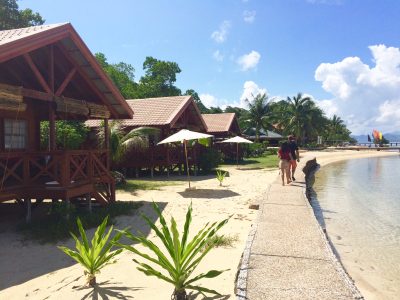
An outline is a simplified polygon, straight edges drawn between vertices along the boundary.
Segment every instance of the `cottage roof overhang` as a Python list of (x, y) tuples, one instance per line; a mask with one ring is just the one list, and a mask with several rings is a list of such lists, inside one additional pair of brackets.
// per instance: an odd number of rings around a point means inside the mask
[(217, 114), (202, 114), (202, 116), (207, 126), (209, 134), (210, 133), (225, 133), (232, 132), (238, 134), (240, 134), (240, 130), (238, 122), (235, 113), (219, 113)]
[[(45, 25), (16, 29), (0, 31), (0, 64), (14, 72), (10, 66), (11, 64), (25, 67), (26, 62), (22, 60), (29, 54), (45, 57), (47, 53), (44, 48), (50, 45), (56, 46), (59, 56), (68, 61), (74, 68), (69, 71), (64, 62), (60, 62), (59, 69), (66, 69), (64, 76), (80, 76), (75, 80), (74, 84), (78, 86), (75, 90), (83, 90), (89, 86), (95, 95), (96, 101), (107, 106), (111, 113), (111, 118), (132, 118), (133, 112), (117, 88), (109, 78), (83, 41), (70, 23), (64, 23), (60, 24)], [(19, 74), (18, 78), (14, 80), (11, 84), (16, 84), (24, 86), (27, 74)], [(42, 99), (46, 99), (46, 94), (40, 91), (37, 93)], [(4, 82), (9, 78), (0, 78), (0, 81), (9, 84), (11, 82)], [(71, 78), (66, 78), (65, 83), (61, 80), (62, 84), (68, 85), (67, 79), (71, 80)], [(45, 100), (51, 101), (51, 97)], [(41, 51), (41, 48), (43, 53), (37, 53)]]
[[(207, 126), (196, 104), (193, 100), (191, 96), (175, 96), (171, 97), (162, 97), (138, 99), (130, 99), (126, 101), (135, 113), (132, 118), (122, 120), (122, 126), (127, 127), (139, 127), (143, 126), (158, 127), (163, 127), (174, 128), (179, 120), (184, 114), (185, 112), (190, 114), (191, 121), (199, 127), (202, 131), (207, 132)], [(90, 127), (98, 127), (100, 123), (95, 120), (89, 120), (85, 124)]]

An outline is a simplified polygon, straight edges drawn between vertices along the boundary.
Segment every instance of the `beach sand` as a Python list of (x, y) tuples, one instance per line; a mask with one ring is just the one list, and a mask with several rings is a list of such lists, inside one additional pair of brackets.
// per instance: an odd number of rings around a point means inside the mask
[[(116, 264), (107, 266), (97, 277), (98, 286), (95, 290), (84, 287), (85, 281), (82, 268), (51, 244), (42, 245), (31, 241), (23, 241), (21, 236), (9, 228), (0, 231), (0, 299), (152, 299), (169, 299), (173, 290), (172, 285), (145, 275), (136, 270), (136, 265), (132, 262), (133, 254), (123, 251)], [(117, 193), (117, 200), (145, 201), (139, 211), (149, 215), (156, 220), (151, 208), (151, 201), (158, 202), (168, 222), (172, 214), (177, 221), (178, 227), (182, 229), (188, 204), (193, 203), (193, 220), (191, 232), (196, 232), (209, 221), (219, 221), (232, 215), (228, 224), (223, 229), (221, 233), (238, 238), (231, 247), (213, 249), (200, 265), (196, 273), (213, 269), (231, 269), (214, 279), (205, 279), (199, 282), (202, 286), (216, 290), (226, 296), (222, 299), (234, 299), (234, 282), (238, 266), (250, 228), (257, 215), (257, 210), (249, 209), (249, 205), (258, 203), (270, 184), (275, 181), (278, 175), (278, 169), (263, 169), (237, 170), (233, 167), (229, 167), (230, 176), (225, 179), (222, 188), (214, 177), (195, 177), (193, 185), (197, 187), (196, 191), (185, 192), (187, 185), (184, 181), (181, 185), (164, 187), (159, 190), (147, 191), (140, 191), (136, 193)], [(323, 165), (343, 159), (387, 155), (387, 153), (374, 151), (333, 151), (331, 152), (309, 152), (301, 154), (302, 158), (316, 156), (319, 163)], [(116, 228), (132, 227), (133, 231), (138, 230), (151, 237), (155, 238), (138, 215), (118, 217)], [(72, 247), (74, 242), (69, 240), (57, 244)], [(200, 294), (192, 299), (203, 299)], [(177, 180), (174, 176), (170, 180)]]

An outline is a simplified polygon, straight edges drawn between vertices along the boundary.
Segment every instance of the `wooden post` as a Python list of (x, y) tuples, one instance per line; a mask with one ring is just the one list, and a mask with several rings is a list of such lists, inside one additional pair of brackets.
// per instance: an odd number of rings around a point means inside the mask
[(108, 119), (104, 119), (104, 139), (105, 137), (104, 145), (105, 149), (107, 152), (107, 156), (106, 167), (108, 171), (110, 168), (110, 155), (109, 151), (110, 149), (110, 145), (109, 134), (110, 136), (109, 128), (109, 124)]
[(237, 150), (236, 148), (237, 152), (236, 150), (237, 154), (237, 168), (238, 168), (239, 154), (239, 143), (235, 143), (237, 144)]
[(70, 216), (70, 208), (71, 206), (69, 197), (68, 197), (65, 199), (66, 203), (66, 212), (67, 210), (66, 219), (68, 220)]
[(88, 206), (88, 210), (90, 214), (92, 211), (92, 207), (91, 194), (89, 193), (87, 194), (86, 195), (86, 199)]
[(138, 178), (139, 178), (139, 169), (137, 166), (135, 169), (135, 177)]
[(49, 151), (57, 150), (56, 149), (56, 131), (55, 118), (55, 114), (53, 105), (53, 101), (48, 104), (49, 116)]
[(27, 199), (25, 199), (26, 205), (26, 223), (30, 223), (31, 221), (31, 199), (29, 198)]
[(187, 172), (187, 176), (189, 185), (189, 189), (191, 188), (190, 175), (189, 165), (188, 161), (187, 152), (187, 141), (185, 140), (183, 141), (184, 145), (185, 156), (186, 162)]

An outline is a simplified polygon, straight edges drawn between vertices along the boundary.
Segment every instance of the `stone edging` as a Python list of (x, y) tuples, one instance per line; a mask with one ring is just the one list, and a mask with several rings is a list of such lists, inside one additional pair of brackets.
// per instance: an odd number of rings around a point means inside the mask
[(258, 228), (258, 224), (261, 217), (264, 206), (264, 200), (266, 196), (268, 197), (269, 192), (271, 185), (269, 185), (262, 198), (257, 216), (253, 224), (248, 236), (238, 269), (236, 283), (235, 288), (236, 300), (247, 300), (247, 283), (249, 263), (251, 248)]
[(358, 299), (360, 300), (364, 299), (361, 293), (348, 273), (340, 260), (334, 252), (332, 244), (326, 232), (318, 221), (314, 211), (314, 207), (310, 204), (309, 195), (308, 191), (310, 187), (309, 184), (309, 176), (313, 176), (319, 168), (319, 163), (318, 165), (315, 158), (307, 162), (306, 165), (310, 163), (314, 165), (311, 167), (302, 169), (306, 176), (306, 185), (303, 189), (303, 194), (304, 200), (309, 208), (319, 232), (323, 240), (329, 256), (337, 271), (339, 275), (344, 281), (348, 287), (352, 292), (354, 299)]

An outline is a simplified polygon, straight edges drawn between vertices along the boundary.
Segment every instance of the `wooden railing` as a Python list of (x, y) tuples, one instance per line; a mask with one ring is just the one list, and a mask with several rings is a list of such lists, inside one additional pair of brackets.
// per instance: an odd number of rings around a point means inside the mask
[[(128, 167), (147, 168), (159, 166), (170, 166), (178, 164), (185, 164), (185, 159), (183, 147), (180, 145), (173, 146), (157, 145), (158, 146), (153, 146), (143, 149), (139, 149), (133, 150), (126, 154), (125, 158), (119, 163), (118, 167)], [(201, 150), (201, 146), (196, 146), (194, 147), (189, 147), (188, 150), (189, 164), (192, 165), (197, 163), (197, 159)]]
[(34, 186), (36, 187), (52, 185), (66, 188), (83, 183), (93, 183), (100, 182), (101, 179), (109, 176), (108, 156), (108, 152), (104, 150), (70, 150), (66, 151), (51, 151), (29, 152), (12, 152), (0, 153), (0, 192), (12, 189), (30, 187)]

